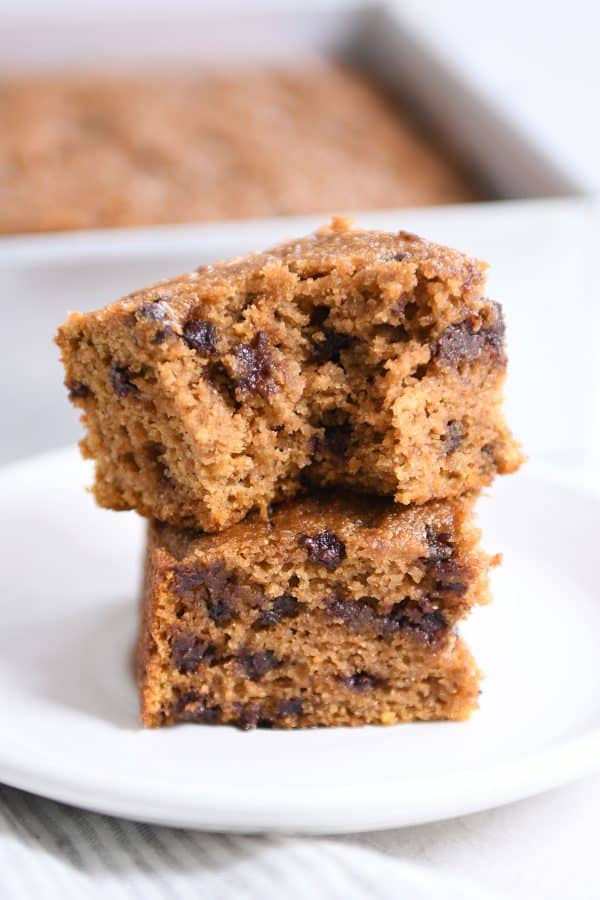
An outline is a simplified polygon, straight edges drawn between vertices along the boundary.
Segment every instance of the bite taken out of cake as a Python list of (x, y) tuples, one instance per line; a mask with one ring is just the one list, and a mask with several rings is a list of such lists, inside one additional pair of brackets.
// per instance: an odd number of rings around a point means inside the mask
[(518, 469), (522, 456), (504, 420), (501, 404), (506, 362), (501, 306), (485, 297), (485, 265), (471, 257), (404, 232), (390, 233), (355, 230), (344, 219), (334, 219), (332, 225), (305, 239), (288, 242), (266, 252), (222, 262), (139, 291), (103, 309), (86, 314), (72, 313), (58, 334), (71, 401), (82, 410), (87, 431), (81, 451), (96, 462), (95, 495), (100, 505), (117, 510), (134, 508), (144, 516), (214, 532), (227, 528), (257, 508), (265, 516), (268, 505), (292, 497), (304, 487), (334, 486), (394, 497), (400, 505), (454, 497), (488, 486), (495, 475)]

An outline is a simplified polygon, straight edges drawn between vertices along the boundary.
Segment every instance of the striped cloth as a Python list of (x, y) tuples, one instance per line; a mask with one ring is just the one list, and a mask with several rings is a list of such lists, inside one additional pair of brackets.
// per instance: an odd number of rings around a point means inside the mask
[(186, 900), (193, 898), (212, 900), (356, 900), (375, 898), (402, 900), (484, 900), (490, 897), (462, 884), (451, 884), (422, 868), (349, 843), (330, 839), (221, 835), (140, 824), (80, 810), (0, 785), (0, 897), (4, 900), (80, 900), (84, 898), (108, 900)]

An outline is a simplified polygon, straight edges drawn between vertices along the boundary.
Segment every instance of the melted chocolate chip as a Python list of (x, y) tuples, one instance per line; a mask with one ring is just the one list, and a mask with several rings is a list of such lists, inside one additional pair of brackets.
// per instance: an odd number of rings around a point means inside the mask
[(336, 331), (332, 328), (326, 326), (321, 329), (324, 336), (323, 340), (317, 342), (313, 337), (313, 343), (312, 358), (316, 363), (321, 364), (330, 361), (336, 363), (340, 363), (340, 352), (351, 347), (355, 343), (356, 339), (354, 336)]
[(266, 674), (280, 665), (280, 662), (273, 652), (268, 651), (261, 651), (251, 654), (241, 654), (238, 658), (238, 665), (240, 669), (246, 677), (253, 681), (258, 681)]
[(327, 604), (327, 613), (333, 618), (355, 633), (373, 633), (385, 638), (401, 631), (410, 633), (412, 637), (432, 643), (448, 628), (447, 624), (442, 615), (427, 596), (423, 596), (416, 600), (407, 598), (395, 604), (388, 613), (378, 614), (376, 598), (364, 597), (355, 600), (335, 595)]
[[(207, 566), (179, 566), (174, 569), (176, 591), (182, 596), (186, 606), (194, 608), (204, 603), (208, 615), (214, 623), (222, 627), (232, 621), (237, 615), (241, 590), (235, 574), (227, 571), (223, 563), (218, 562)], [(256, 591), (257, 598), (262, 596)]]
[(207, 705), (207, 698), (194, 691), (189, 691), (181, 693), (174, 706), (174, 716), (177, 720), (182, 721), (199, 722), (209, 724), (215, 723), (219, 721), (221, 717), (221, 707), (218, 705)]
[(299, 614), (301, 607), (296, 597), (289, 593), (284, 593), (272, 601), (269, 608), (261, 611), (254, 623), (255, 628), (266, 628), (278, 624), (283, 618), (295, 618)]
[(171, 640), (171, 658), (174, 666), (181, 674), (188, 674), (196, 672), (201, 663), (213, 661), (215, 654), (215, 648), (206, 640), (195, 635), (184, 633), (179, 633)]
[(238, 344), (235, 350), (235, 380), (238, 398), (248, 394), (259, 394), (265, 397), (277, 391), (277, 386), (273, 380), (275, 368), (266, 334), (260, 330), (256, 335), (251, 344)]
[(342, 596), (335, 596), (328, 601), (327, 611), (330, 616), (354, 632), (359, 633), (368, 632), (378, 625), (379, 619), (376, 599), (371, 597), (362, 597), (355, 600), (349, 599)]
[(234, 706), (237, 717), (235, 724), (242, 730), (247, 731), (256, 728), (260, 719), (260, 708), (258, 704), (248, 704), (236, 703)]
[(71, 381), (66, 383), (66, 386), (69, 392), (68, 396), (71, 401), (78, 399), (83, 399), (90, 396), (91, 392), (87, 385), (80, 382)]
[(416, 638), (421, 639), (427, 643), (434, 643), (440, 636), (446, 632), (448, 625), (440, 610), (433, 608), (427, 598), (421, 598), (417, 603), (405, 601), (395, 604), (385, 618), (389, 621), (389, 628), (409, 632)]
[(209, 356), (215, 353), (218, 340), (218, 334), (216, 328), (212, 323), (199, 319), (190, 319), (185, 322), (182, 332), (182, 336), (187, 346), (204, 356)]
[(307, 550), (309, 559), (314, 562), (324, 565), (328, 570), (334, 570), (339, 566), (346, 555), (345, 544), (337, 538), (334, 532), (324, 531), (311, 536), (306, 534), (299, 535), (298, 540), (299, 545), (303, 547)]
[(462, 422), (458, 421), (450, 421), (447, 426), (447, 430), (444, 447), (446, 455), (450, 455), (455, 450), (459, 447), (463, 440), (465, 435), (465, 428)]
[(457, 560), (452, 557), (448, 559), (436, 560), (431, 561), (429, 566), (432, 570), (435, 578), (434, 590), (437, 595), (450, 593), (459, 596), (466, 593), (468, 585), (466, 580), (469, 576), (469, 570), (458, 563)]
[(276, 716), (279, 718), (283, 718), (291, 716), (299, 716), (303, 714), (303, 701), (299, 698), (287, 698), (285, 699), (279, 700), (276, 706)]
[(363, 670), (362, 670), (342, 679), (343, 683), (347, 686), (361, 692), (365, 692), (374, 689), (382, 684), (382, 680), (376, 676), (369, 673)]
[(137, 386), (131, 382), (131, 375), (128, 368), (112, 365), (109, 375), (112, 386), (115, 393), (119, 398), (131, 397), (139, 394), (139, 390)]
[(499, 357), (503, 355), (505, 329), (500, 305), (495, 304), (496, 317), (490, 324), (484, 324), (478, 331), (474, 330), (472, 324), (468, 320), (458, 324), (449, 326), (441, 336), (434, 349), (433, 356), (442, 365), (448, 367), (457, 367), (464, 363), (470, 363), (475, 361), (485, 352), (489, 352)]
[(434, 564), (450, 559), (454, 553), (454, 549), (451, 542), (452, 535), (448, 532), (438, 531), (430, 525), (426, 525), (426, 537), (428, 548), (428, 557), (430, 562)]
[(465, 582), (457, 581), (438, 580), (435, 585), (435, 591), (442, 594), (447, 593), (453, 594), (457, 596), (461, 596), (465, 594), (467, 590), (467, 585)]

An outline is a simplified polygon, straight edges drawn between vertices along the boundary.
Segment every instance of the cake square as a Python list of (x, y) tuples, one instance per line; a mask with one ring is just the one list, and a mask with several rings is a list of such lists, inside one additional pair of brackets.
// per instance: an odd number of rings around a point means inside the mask
[(0, 76), (0, 106), (3, 126), (0, 132), (0, 233), (153, 225), (326, 212), (337, 209), (376, 209), (485, 200), (475, 183), (474, 173), (462, 172), (449, 151), (415, 125), (411, 111), (392, 101), (368, 76), (343, 66), (313, 59), (308, 65), (241, 65), (238, 59), (234, 64), (182, 72), (160, 66), (143, 72), (48, 72)]
[(211, 532), (226, 528), (258, 508), (265, 516), (268, 505), (294, 495), (304, 486), (336, 486), (394, 497), (401, 505), (453, 497), (488, 486), (495, 474), (515, 471), (522, 457), (503, 418), (501, 404), (506, 364), (503, 321), (499, 305), (484, 297), (484, 263), (404, 232), (390, 233), (353, 230), (346, 220), (334, 219), (332, 225), (305, 239), (286, 243), (272, 250), (219, 263), (141, 291), (94, 313), (72, 313), (58, 334), (71, 401), (83, 410), (87, 433), (81, 445), (84, 455), (96, 461), (95, 497), (102, 507), (136, 510), (145, 516)]
[(466, 718), (477, 704), (479, 672), (453, 628), (474, 604), (488, 601), (487, 573), (492, 560), (479, 548), (479, 533), (472, 520), (473, 496), (403, 508), (384, 498), (323, 493), (284, 502), (265, 521), (256, 513), (221, 534), (208, 534), (154, 522), (149, 525), (138, 656), (142, 722), (150, 727), (182, 721), (287, 728)]

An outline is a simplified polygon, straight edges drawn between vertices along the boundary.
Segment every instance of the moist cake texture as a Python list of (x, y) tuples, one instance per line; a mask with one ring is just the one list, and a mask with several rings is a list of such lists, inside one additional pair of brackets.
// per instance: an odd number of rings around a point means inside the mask
[(473, 496), (402, 508), (389, 499), (337, 493), (318, 493), (281, 504), (266, 521), (255, 514), (220, 534), (206, 534), (153, 522), (149, 529), (138, 658), (142, 719), (147, 727), (183, 721), (235, 723), (243, 728), (386, 724), (417, 719), (465, 719), (477, 704), (478, 672), (468, 652), (454, 632), (454, 626), (474, 604), (487, 601), (487, 570), (492, 560), (478, 548), (479, 534), (472, 521)]
[(303, 487), (339, 486), (394, 497), (401, 505), (454, 497), (488, 486), (496, 473), (514, 472), (522, 459), (501, 412), (506, 361), (500, 305), (484, 297), (484, 263), (410, 234), (352, 230), (346, 220), (337, 219), (315, 235), (259, 253), (209, 266), (133, 294), (101, 310), (89, 314), (72, 313), (58, 335), (71, 401), (83, 410), (87, 433), (81, 445), (84, 455), (96, 460), (95, 496), (100, 505), (115, 509), (135, 508), (141, 515), (215, 532), (240, 520), (250, 511), (295, 495)]
[(393, 105), (364, 76), (339, 66), (315, 64), (291, 69), (233, 69), (186, 73), (160, 72), (110, 77), (85, 73), (23, 77), (0, 81), (1, 128), (0, 133), (0, 232), (7, 233), (132, 225), (148, 225), (345, 210), (374, 209), (476, 200), (476, 194), (453, 162), (412, 124), (409, 116)]

